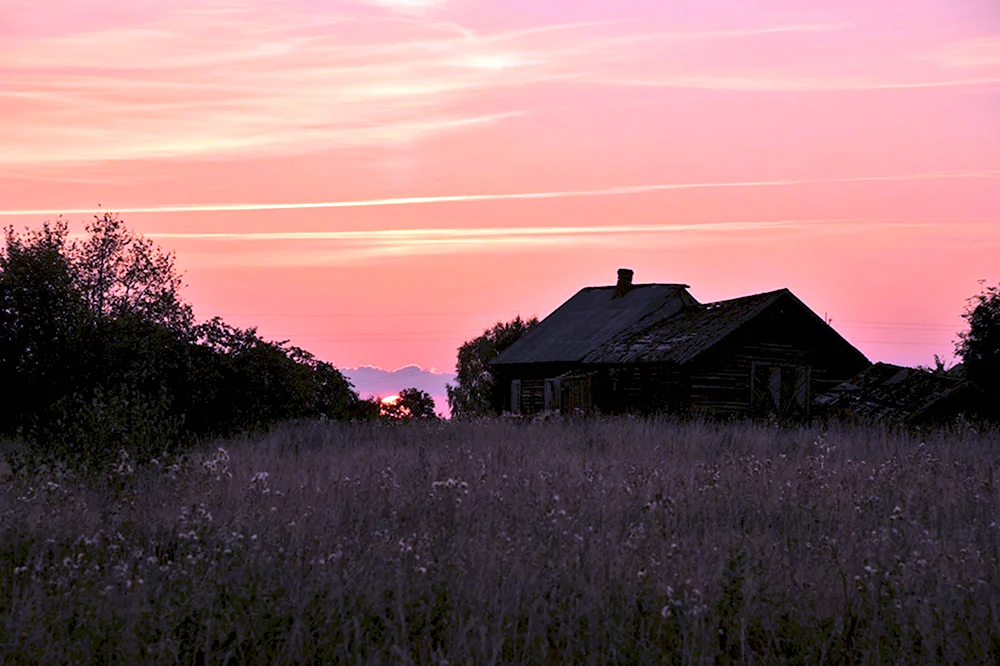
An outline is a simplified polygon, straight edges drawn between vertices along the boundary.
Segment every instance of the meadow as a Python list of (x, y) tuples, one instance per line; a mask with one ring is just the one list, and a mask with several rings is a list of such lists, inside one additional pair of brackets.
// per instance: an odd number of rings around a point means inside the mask
[(773, 425), (688, 423), (623, 418), (579, 421), (380, 424), (296, 423), (257, 437), (214, 442), (182, 460), (160, 460), (138, 469), (125, 457), (97, 482), (50, 470), (0, 481), (0, 663), (371, 664), (995, 663), (1000, 657), (1000, 434), (967, 428), (920, 433), (842, 426), (781, 428)]

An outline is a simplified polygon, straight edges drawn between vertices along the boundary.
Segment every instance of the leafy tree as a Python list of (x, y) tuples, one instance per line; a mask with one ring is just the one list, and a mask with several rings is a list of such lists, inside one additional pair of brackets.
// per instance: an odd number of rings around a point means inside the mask
[(453, 418), (471, 418), (484, 416), (494, 413), (491, 398), (496, 383), (488, 365), (490, 361), (516, 342), (539, 323), (536, 317), (525, 320), (519, 316), (507, 323), (499, 322), (478, 337), (464, 343), (458, 350), (458, 360), (456, 366), (456, 384), (446, 386), (449, 404)]
[(215, 353), (195, 365), (201, 376), (201, 397), (199, 403), (207, 407), (204, 413), (197, 413), (196, 417), (211, 431), (227, 433), (263, 427), (271, 423), (296, 418), (323, 417), (337, 419), (364, 418), (365, 409), (349, 381), (331, 364), (317, 360), (307, 351), (283, 342), (270, 342), (261, 338), (255, 328), (241, 329), (228, 325), (218, 317), (195, 327), (195, 339), (199, 344), (201, 355), (206, 349)]
[(20, 436), (27, 452), (39, 460), (55, 458), (81, 467), (102, 468), (125, 450), (136, 460), (182, 445), (199, 436), (225, 434), (262, 428), (287, 419), (322, 417), (344, 419), (370, 417), (372, 407), (360, 400), (349, 382), (335, 367), (288, 343), (264, 341), (254, 328), (238, 329), (217, 318), (195, 326), (191, 308), (179, 295), (182, 284), (172, 256), (127, 228), (115, 215), (103, 215), (87, 225), (83, 241), (70, 242), (66, 223), (61, 221), (19, 234), (8, 227), (0, 257), (0, 384), (17, 388), (0, 405), (0, 433)]
[(971, 298), (963, 317), (968, 323), (968, 330), (959, 334), (959, 339), (956, 346), (956, 353), (962, 357), (965, 376), (995, 400), (1000, 400), (1000, 286), (988, 286), (979, 294)]
[(105, 213), (86, 225), (87, 239), (72, 246), (72, 256), (77, 281), (87, 303), (94, 315), (111, 318), (132, 314), (145, 322), (163, 325), (175, 330), (185, 330), (193, 324), (192, 308), (181, 300), (180, 293), (183, 282), (175, 267), (173, 254), (164, 252), (152, 241), (132, 231), (115, 215)]
[(398, 399), (390, 403), (382, 403), (381, 414), (384, 418), (400, 420), (430, 420), (438, 418), (435, 409), (435, 402), (430, 394), (417, 388), (406, 388), (400, 391)]
[(49, 406), (74, 388), (74, 370), (78, 368), (86, 334), (86, 305), (75, 279), (67, 242), (68, 230), (65, 222), (60, 221), (21, 236), (9, 227), (5, 229), (5, 246), (0, 253), (0, 377), (8, 388), (5, 399), (0, 402), (0, 429), (9, 431), (40, 406)]

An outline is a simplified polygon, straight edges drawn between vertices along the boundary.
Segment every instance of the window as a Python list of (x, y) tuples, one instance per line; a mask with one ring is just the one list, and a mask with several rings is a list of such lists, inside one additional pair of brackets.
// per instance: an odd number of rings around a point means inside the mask
[(754, 413), (762, 415), (771, 414), (782, 416), (805, 415), (809, 414), (811, 367), (802, 365), (789, 365), (759, 362), (753, 362), (751, 374), (751, 408)]

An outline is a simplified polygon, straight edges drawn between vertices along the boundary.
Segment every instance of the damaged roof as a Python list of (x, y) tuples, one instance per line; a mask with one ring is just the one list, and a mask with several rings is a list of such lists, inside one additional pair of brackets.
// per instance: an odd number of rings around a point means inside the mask
[(699, 305), (687, 291), (688, 285), (678, 284), (638, 284), (629, 286), (627, 293), (616, 295), (616, 287), (589, 287), (581, 290), (517, 342), (492, 361), (491, 365), (549, 362), (580, 362), (589, 354), (621, 335), (625, 331), (640, 330), (676, 315), (686, 308)]
[(612, 363), (663, 362), (681, 364), (689, 362), (721, 341), (763, 312), (783, 296), (793, 296), (786, 288), (775, 291), (701, 305), (685, 309), (674, 316), (658, 322), (634, 327), (594, 350), (583, 359), (585, 363)]
[(965, 380), (919, 369), (879, 362), (815, 400), (817, 406), (832, 411), (841, 412), (863, 420), (900, 423), (912, 425), (953, 418), (966, 411), (975, 412), (978, 392), (972, 384)]
[(625, 364), (644, 363), (665, 363), (681, 365), (691, 362), (767, 311), (779, 301), (807, 313), (847, 347), (854, 348), (786, 288), (702, 305), (687, 292), (688, 285), (679, 284), (631, 285), (632, 270), (620, 269), (618, 286), (584, 288), (493, 361), (490, 365), (505, 365), (539, 363)]

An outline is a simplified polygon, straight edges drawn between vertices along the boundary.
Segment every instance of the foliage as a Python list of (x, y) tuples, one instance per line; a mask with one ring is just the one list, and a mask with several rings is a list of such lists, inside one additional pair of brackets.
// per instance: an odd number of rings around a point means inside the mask
[(174, 330), (185, 330), (193, 323), (192, 307), (182, 301), (179, 293), (183, 283), (175, 268), (173, 255), (162, 251), (152, 241), (128, 229), (116, 215), (104, 214), (86, 225), (87, 238), (71, 248), (77, 283), (90, 309), (96, 316), (114, 319), (122, 316), (131, 315), (143, 321), (162, 325)]
[(78, 369), (82, 352), (89, 332), (86, 304), (74, 277), (74, 271), (67, 241), (68, 227), (61, 221), (20, 236), (10, 228), (5, 229), (5, 248), (0, 254), (0, 376), (6, 388), (4, 400), (0, 401), (0, 427), (8, 431), (42, 406), (51, 404), (74, 389), (74, 371)]
[(205, 358), (198, 364), (200, 403), (209, 406), (209, 412), (197, 412), (197, 417), (206, 421), (204, 429), (213, 432), (232, 432), (257, 429), (277, 422), (298, 418), (317, 418), (347, 419), (363, 417), (358, 398), (348, 380), (330, 364), (318, 360), (307, 351), (283, 342), (269, 342), (260, 337), (255, 328), (241, 329), (228, 325), (217, 317), (194, 328), (194, 338), (199, 344), (197, 349)]
[(447, 394), (452, 417), (459, 419), (485, 416), (495, 413), (492, 399), (495, 383), (494, 378), (489, 368), (489, 361), (495, 358), (539, 323), (537, 316), (526, 320), (518, 316), (507, 323), (499, 322), (478, 337), (464, 343), (458, 350), (458, 360), (456, 366), (456, 385), (447, 385)]
[(266, 428), (283, 420), (320, 417), (336, 419), (362, 418), (369, 413), (345, 377), (335, 368), (296, 346), (263, 340), (254, 328), (240, 330), (217, 318), (196, 326), (190, 306), (179, 297), (182, 281), (171, 256), (128, 228), (115, 216), (106, 214), (87, 225), (85, 239), (71, 242), (66, 223), (61, 220), (21, 234), (8, 226), (0, 259), (0, 382), (15, 388), (0, 405), (0, 433), (22, 439), (21, 458), (15, 465), (54, 460), (82, 469), (97, 470), (124, 451), (140, 461), (189, 444), (196, 438)]
[(146, 461), (156, 457), (178, 453), (188, 441), (183, 428), (183, 419), (171, 411), (171, 397), (164, 388), (156, 396), (141, 392), (127, 385), (118, 385), (108, 394), (98, 386), (87, 397), (77, 393), (62, 398), (43, 414), (32, 419), (24, 429), (26, 437), (22, 445), (11, 450), (6, 460), (15, 473), (45, 466), (52, 468), (63, 466), (94, 476), (104, 473), (124, 456), (131, 460)]
[(438, 418), (435, 409), (435, 402), (430, 394), (417, 388), (406, 388), (400, 391), (398, 399), (392, 402), (381, 402), (380, 414), (383, 418), (406, 421), (417, 420), (432, 420)]
[(934, 353), (933, 358), (934, 364), (931, 366), (918, 365), (917, 369), (940, 376), (950, 376), (952, 369), (948, 367), (947, 362), (938, 355)]
[(530, 423), (497, 421), (413, 423), (412, 427), (314, 422), (282, 426), (261, 437), (214, 442), (181, 461), (134, 468), (123, 459), (101, 484), (87, 484), (64, 472), (1, 480), (0, 546), (0, 663), (147, 663), (758, 664), (995, 663), (1000, 652), (1000, 536), (996, 524), (999, 432), (937, 431), (916, 436), (876, 429), (776, 428), (762, 424), (703, 424), (624, 418), (615, 420)]
[(968, 330), (960, 333), (956, 349), (957, 354), (962, 357), (965, 376), (995, 400), (1000, 400), (1000, 286), (988, 286), (980, 293), (969, 300), (967, 309), (963, 316), (969, 326)]

